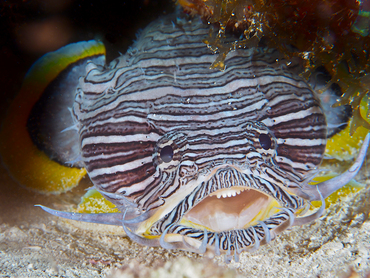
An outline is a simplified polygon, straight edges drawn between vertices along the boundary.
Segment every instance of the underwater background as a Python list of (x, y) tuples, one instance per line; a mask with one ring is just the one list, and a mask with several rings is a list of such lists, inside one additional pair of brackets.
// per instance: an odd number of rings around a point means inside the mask
[[(363, 278), (370, 270), (370, 229), (369, 214), (370, 210), (369, 167), (365, 161), (359, 180), (368, 187), (359, 192), (350, 194), (332, 205), (321, 219), (303, 227), (295, 227), (278, 238), (269, 245), (261, 248), (253, 254), (243, 253), (240, 262), (226, 265), (221, 258), (212, 259), (187, 252), (166, 250), (159, 248), (147, 248), (131, 242), (120, 227), (109, 227), (83, 223), (68, 222), (48, 215), (33, 205), (40, 204), (58, 209), (65, 210), (78, 203), (86, 188), (92, 185), (86, 176), (79, 186), (68, 192), (60, 195), (45, 195), (31, 191), (18, 185), (9, 175), (2, 165), (0, 171), (0, 277), (55, 277), (59, 276), (74, 277), (288, 277), (332, 277), (336, 276), (349, 277), (351, 271), (356, 272)], [(108, 63), (129, 47), (136, 38), (137, 31), (161, 15), (173, 12), (176, 8), (175, 2), (168, 0), (154, 1), (150, 0), (140, 1), (40, 1), (2, 1), (0, 5), (0, 78), (1, 89), (0, 120), (4, 119), (10, 103), (21, 87), (23, 78), (33, 63), (44, 54), (73, 42), (95, 39), (103, 41), (107, 49), (107, 59)], [(343, 170), (350, 164), (338, 164), (336, 169)]]

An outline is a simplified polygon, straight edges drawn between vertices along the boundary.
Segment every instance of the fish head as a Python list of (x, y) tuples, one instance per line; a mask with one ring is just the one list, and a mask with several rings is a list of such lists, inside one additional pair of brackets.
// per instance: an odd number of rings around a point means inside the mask
[[(249, 241), (244, 237), (243, 243), (238, 247), (240, 251), (256, 246), (258, 241), (267, 242), (287, 227), (293, 214), (298, 214), (306, 205), (304, 199), (290, 192), (290, 188), (300, 188), (300, 184), (304, 182), (310, 169), (305, 172), (301, 169), (296, 171), (291, 167), (286, 167), (278, 161), (285, 161), (279, 153), (279, 138), (276, 137), (273, 129), (268, 127), (263, 121), (244, 119), (238, 116), (231, 122), (224, 118), (217, 121), (208, 120), (203, 123), (198, 122), (200, 115), (192, 114), (188, 120), (172, 126), (169, 122), (169, 115), (166, 122), (153, 104), (146, 104), (148, 113), (141, 124), (132, 125), (128, 120), (121, 124), (121, 134), (126, 134), (119, 144), (120, 137), (107, 135), (99, 139), (93, 137), (94, 143), (88, 142), (84, 135), (84, 130), (93, 132), (86, 123), (81, 130), (83, 156), (91, 179), (102, 194), (116, 205), (125, 215), (123, 222), (138, 242), (145, 244), (141, 239), (155, 238), (163, 241), (181, 243), (185, 240), (195, 250), (202, 245), (199, 234), (209, 233), (210, 246), (216, 246), (215, 241), (218, 235), (220, 241), (230, 240), (234, 233), (245, 231), (250, 232)], [(237, 247), (233, 245), (225, 245), (217, 250), (224, 252)], [(96, 164), (105, 161), (105, 166)], [(188, 251), (189, 247), (179, 246)], [(105, 124), (103, 128), (107, 129), (109, 125)], [(88, 154), (94, 154), (94, 159)]]
[[(121, 221), (127, 234), (137, 242), (147, 245), (160, 245), (167, 248), (177, 248), (195, 251), (205, 245), (215, 249), (216, 253), (257, 248), (262, 243), (266, 243), (291, 225), (294, 218), (302, 212), (307, 205), (304, 187), (321, 161), (326, 145), (326, 123), (318, 98), (303, 79), (291, 75), (265, 58), (255, 56), (253, 51), (242, 51), (229, 56), (239, 69), (233, 72), (232, 67), (224, 72), (210, 71), (207, 64), (180, 65), (175, 80), (167, 67), (152, 65), (143, 70), (134, 65), (130, 71), (125, 67), (100, 68), (89, 67), (88, 74), (82, 81), (74, 106), (74, 114), (79, 125), (82, 158), (91, 179), (97, 189), (120, 210), (123, 216)], [(191, 79), (192, 74), (197, 78), (198, 88), (182, 87), (177, 83)], [(224, 81), (224, 91), (220, 90), (218, 82), (210, 82), (209, 76), (197, 73), (206, 72)], [(152, 76), (156, 76), (160, 80), (151, 81)], [(233, 78), (236, 71), (239, 77)]]

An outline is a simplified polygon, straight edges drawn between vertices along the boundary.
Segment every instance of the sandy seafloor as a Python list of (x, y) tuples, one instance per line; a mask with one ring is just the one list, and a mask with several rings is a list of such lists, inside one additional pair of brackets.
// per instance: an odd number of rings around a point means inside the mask
[(49, 215), (33, 205), (38, 203), (60, 209), (69, 209), (72, 203), (76, 203), (90, 183), (87, 178), (83, 180), (79, 187), (66, 194), (47, 196), (31, 192), (18, 186), (8, 175), (5, 169), (1, 167), (0, 172), (1, 179), (0, 212), (0, 277), (347, 277), (351, 268), (360, 275), (355, 277), (365, 277), (370, 270), (370, 223), (369, 219), (370, 207), (370, 186), (353, 195), (330, 207), (322, 218), (302, 227), (295, 227), (279, 236), (276, 240), (252, 253), (242, 252), (239, 263), (231, 262), (228, 266), (224, 262), (222, 256), (211, 259), (211, 254), (197, 255), (186, 252), (143, 247), (129, 240), (121, 227), (85, 223), (60, 219)]
[[(348, 277), (351, 268), (363, 278), (370, 270), (370, 196), (369, 165), (365, 164), (361, 177), (368, 187), (330, 207), (322, 218), (302, 227), (295, 227), (279, 236), (276, 240), (252, 253), (242, 253), (239, 263), (232, 262), (228, 265), (224, 264), (223, 257), (210, 258), (210, 254), (200, 255), (185, 252), (143, 247), (129, 240), (121, 227), (88, 224), (64, 220), (49, 215), (33, 205), (40, 204), (65, 211), (78, 203), (86, 188), (92, 185), (86, 177), (79, 186), (70, 192), (59, 195), (43, 195), (24, 189), (11, 179), (4, 168), (0, 166), (0, 277)], [(19, 89), (21, 81), (27, 69), (41, 53), (27, 53), (13, 42), (13, 32), (25, 19), (27, 14), (19, 7), (12, 6), (8, 16), (0, 18), (8, 20), (7, 25), (0, 29), (1, 37), (8, 39), (7, 43), (0, 45), (0, 57), (2, 64), (0, 78), (1, 90), (0, 115), (2, 119), (12, 97)], [(78, 13), (72, 17), (74, 21), (80, 18)], [(104, 24), (108, 20), (102, 19), (97, 26)], [(113, 15), (109, 15), (109, 20), (115, 24)], [(90, 11), (78, 3), (82, 11)], [(112, 31), (113, 25), (103, 27)], [(10, 14), (19, 8), (19, 14)], [(80, 40), (78, 33), (72, 38)], [(115, 17), (121, 18), (121, 13), (116, 13)], [(92, 39), (89, 34), (85, 39)], [(85, 24), (90, 28), (89, 21)]]

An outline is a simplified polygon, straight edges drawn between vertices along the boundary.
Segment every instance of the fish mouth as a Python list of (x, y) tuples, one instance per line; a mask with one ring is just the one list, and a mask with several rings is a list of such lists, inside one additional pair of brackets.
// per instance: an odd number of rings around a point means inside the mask
[(201, 228), (205, 228), (210, 231), (219, 232), (246, 228), (246, 226), (251, 226), (269, 217), (278, 212), (279, 203), (271, 197), (256, 190), (236, 186), (229, 189), (221, 189), (213, 192), (184, 215), (184, 217), (180, 223), (188, 223), (195, 227)]
[(183, 242), (188, 250), (202, 252), (206, 246), (215, 248), (216, 255), (223, 252), (230, 253), (233, 249), (235, 254), (247, 249), (256, 249), (261, 244), (267, 243), (283, 230), (292, 225), (295, 215), (304, 205), (303, 199), (289, 193), (280, 187), (271, 183), (257, 175), (245, 174), (232, 167), (218, 169), (208, 181), (203, 182), (166, 215), (151, 226), (149, 230), (149, 234), (161, 236), (161, 246), (171, 248), (166, 242)]

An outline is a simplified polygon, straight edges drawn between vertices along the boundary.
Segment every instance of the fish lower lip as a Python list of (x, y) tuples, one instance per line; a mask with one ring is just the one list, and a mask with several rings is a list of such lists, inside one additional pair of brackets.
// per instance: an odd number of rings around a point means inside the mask
[[(295, 211), (292, 209), (285, 209), (274, 215), (265, 221), (261, 221), (257, 224), (244, 229), (238, 229), (220, 232), (209, 231), (206, 229), (189, 228), (188, 226), (172, 224), (161, 237), (170, 236), (166, 238), (171, 242), (182, 242), (186, 248), (185, 249), (200, 253), (204, 252), (203, 247), (208, 245), (213, 247), (216, 255), (225, 252), (229, 257), (233, 252), (236, 257), (243, 251), (247, 249), (251, 251), (259, 248), (260, 244), (264, 244), (268, 243), (276, 237), (275, 229), (279, 227), (283, 223), (287, 223), (283, 229), (288, 228), (293, 221)], [(171, 247), (171, 243), (167, 244)], [(162, 246), (163, 248), (167, 248), (166, 246)]]

